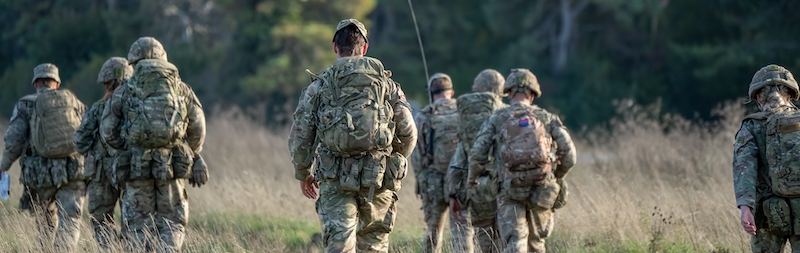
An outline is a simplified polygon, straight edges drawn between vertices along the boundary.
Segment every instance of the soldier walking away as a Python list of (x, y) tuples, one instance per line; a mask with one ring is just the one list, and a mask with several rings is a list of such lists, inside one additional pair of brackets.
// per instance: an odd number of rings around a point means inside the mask
[(540, 86), (535, 76), (528, 69), (514, 69), (506, 79), (503, 91), (509, 94), (511, 106), (497, 111), (484, 123), (470, 151), (469, 160), (469, 181), (473, 188), (481, 184), (476, 180), (487, 170), (486, 166), (491, 162), (490, 153), (495, 161), (496, 170), (500, 172), (501, 186), (498, 196), (498, 223), (505, 252), (545, 252), (545, 240), (550, 234), (554, 225), (553, 209), (559, 207), (556, 204), (560, 195), (560, 183), (576, 161), (576, 151), (570, 136), (558, 116), (532, 104), (533, 100), (541, 96)]
[(91, 216), (91, 222), (94, 233), (94, 237), (102, 249), (107, 249), (111, 241), (118, 240), (120, 236), (114, 216), (114, 210), (121, 193), (121, 187), (117, 184), (112, 165), (117, 151), (107, 145), (100, 136), (99, 129), (102, 113), (113, 91), (125, 83), (132, 75), (133, 69), (125, 58), (119, 57), (112, 57), (104, 63), (98, 75), (97, 83), (105, 86), (105, 95), (91, 106), (84, 116), (81, 124), (74, 136), (73, 142), (75, 149), (85, 157), (84, 175), (87, 181), (88, 205), (88, 210)]
[(167, 55), (161, 43), (151, 37), (143, 37), (132, 43), (127, 59), (134, 67), (133, 75), (124, 86), (114, 90), (103, 111), (100, 127), (100, 133), (104, 141), (114, 149), (125, 150), (116, 157), (114, 175), (121, 180), (124, 187), (121, 198), (122, 220), (127, 229), (125, 233), (134, 247), (163, 252), (179, 252), (183, 243), (188, 217), (188, 197), (185, 190), (186, 178), (191, 184), (203, 185), (208, 179), (208, 173), (199, 157), (205, 139), (206, 127), (202, 106), (192, 89), (180, 79), (177, 67), (167, 61)]
[(70, 252), (75, 250), (80, 236), (79, 224), (86, 190), (83, 173), (84, 161), (82, 156), (76, 152), (72, 144), (72, 137), (81, 122), (85, 107), (71, 91), (59, 88), (61, 83), (57, 66), (46, 62), (35, 67), (32, 83), (37, 92), (23, 97), (16, 103), (5, 138), (5, 148), (0, 165), (0, 171), (6, 172), (14, 161), (23, 156), (21, 182), (30, 195), (32, 209), (37, 215), (38, 228), (46, 238), (41, 241), (43, 245), (54, 243), (57, 252)]
[[(448, 193), (445, 184), (445, 174), (458, 143), (458, 115), (452, 80), (447, 74), (437, 73), (430, 77), (427, 86), (432, 103), (421, 109), (414, 119), (418, 130), (418, 135), (416, 148), (412, 155), (412, 163), (417, 181), (417, 194), (422, 197), (422, 205), (427, 231), (423, 241), (423, 252), (441, 252), (443, 231), (448, 208)], [(451, 230), (457, 230), (457, 224), (450, 215)], [(462, 247), (467, 245), (458, 245)]]
[(792, 252), (800, 252), (800, 228), (796, 224), (800, 215), (800, 156), (796, 155), (800, 146), (795, 145), (800, 139), (800, 111), (790, 100), (797, 100), (800, 93), (797, 82), (790, 71), (778, 65), (768, 65), (757, 71), (753, 77), (748, 90), (749, 99), (756, 101), (760, 111), (746, 116), (736, 136), (733, 153), (733, 180), (737, 206), (741, 212), (741, 224), (746, 233), (751, 234), (751, 252), (776, 253), (782, 252), (787, 242), (791, 244)]
[[(407, 160), (416, 142), (416, 130), (409, 105), (399, 84), (390, 79), (391, 74), (378, 59), (364, 56), (368, 48), (367, 31), (362, 23), (354, 19), (339, 21), (333, 40), (333, 50), (337, 57), (335, 63), (318, 75), (310, 73), (312, 81), (301, 97), (294, 115), (294, 120), (288, 142), (296, 177), (300, 182), (302, 193), (311, 200), (317, 198), (317, 187), (320, 193), (315, 205), (323, 225), (323, 244), (328, 252), (387, 252), (389, 235), (393, 228), (396, 215), (397, 192), (401, 187), (401, 181), (406, 174)], [(316, 165), (312, 174), (312, 164)]]
[(468, 188), (467, 176), (469, 167), (468, 153), (483, 123), (497, 110), (508, 107), (502, 100), (505, 78), (497, 71), (493, 69), (486, 69), (479, 73), (474, 80), (471, 93), (465, 94), (458, 97), (458, 146), (450, 164), (446, 177), (446, 185), (448, 189), (451, 214), (459, 224), (459, 229), (453, 232), (454, 245), (464, 245), (469, 247), (454, 248), (454, 251), (463, 252), (472, 252), (476, 239), (479, 252), (488, 253), (499, 252), (499, 231), (497, 225), (497, 208), (498, 174), (493, 163), (488, 164), (484, 173), (477, 180), (481, 184)]

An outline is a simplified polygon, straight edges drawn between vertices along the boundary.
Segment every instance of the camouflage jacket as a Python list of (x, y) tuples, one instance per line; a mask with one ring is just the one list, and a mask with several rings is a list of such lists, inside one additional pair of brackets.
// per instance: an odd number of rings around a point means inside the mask
[(552, 138), (556, 157), (556, 168), (554, 173), (557, 178), (563, 178), (576, 163), (576, 149), (566, 128), (563, 124), (558, 116), (550, 113), (543, 109), (535, 105), (528, 105), (516, 102), (509, 107), (496, 111), (483, 125), (469, 154), (469, 172), (468, 179), (470, 182), (474, 181), (482, 174), (486, 171), (485, 167), (490, 161), (490, 155), (494, 157), (495, 165), (498, 172), (503, 163), (497, 147), (502, 143), (500, 131), (503, 124), (507, 118), (507, 114), (518, 108), (534, 106), (534, 112), (545, 127), (548, 135)]
[(737, 206), (747, 206), (756, 211), (757, 203), (764, 198), (772, 195), (768, 180), (768, 166), (766, 158), (766, 123), (767, 113), (756, 113), (747, 116), (743, 121), (739, 130), (736, 135), (733, 151), (733, 161), (732, 165), (733, 183)]
[[(297, 108), (293, 115), (294, 119), (289, 137), (288, 144), (290, 153), (295, 170), (295, 177), (299, 180), (305, 180), (312, 173), (311, 169), (314, 162), (318, 144), (317, 139), (317, 109), (313, 102), (314, 98), (319, 95), (323, 82), (316, 79), (305, 89), (300, 97)], [(392, 152), (400, 153), (405, 157), (409, 156), (413, 150), (416, 142), (417, 134), (417, 130), (412, 117), (410, 106), (406, 100), (406, 97), (399, 84), (392, 80), (393, 87), (389, 87), (389, 100), (394, 111), (393, 120), (395, 123), (395, 138), (392, 144)], [(331, 68), (330, 67), (320, 74), (321, 78), (326, 78)]]
[[(78, 155), (72, 157), (59, 159), (50, 159), (38, 156), (32, 146), (28, 145), (31, 137), (30, 129), (31, 115), (33, 110), (34, 104), (31, 100), (35, 100), (36, 95), (32, 95), (25, 96), (16, 103), (4, 138), (5, 146), (2, 159), (0, 162), (4, 168), (9, 168), (18, 159), (36, 159), (38, 164), (45, 164), (58, 166), (76, 162), (82, 165), (83, 161), (82, 157)], [(46, 88), (37, 89), (37, 94), (50, 89)], [(85, 105), (81, 104), (81, 113), (86, 112)], [(24, 170), (26, 166), (24, 160), (20, 165)]]
[[(116, 89), (106, 103), (101, 118), (99, 131), (102, 138), (111, 148), (125, 150), (129, 148), (126, 138), (125, 130), (130, 121), (127, 117), (127, 111), (130, 107), (130, 89), (126, 83)], [(202, 105), (194, 92), (188, 84), (181, 82), (178, 93), (188, 97), (189, 104), (187, 112), (187, 125), (185, 141), (194, 153), (198, 154), (202, 151), (202, 147), (206, 136), (206, 123)]]
[[(102, 139), (99, 132), (100, 121), (106, 102), (105, 100), (100, 100), (95, 102), (84, 115), (80, 126), (74, 135), (73, 144), (78, 152), (87, 157), (84, 163), (92, 163), (97, 161), (101, 161), (112, 158), (115, 152), (113, 148), (109, 147)], [(105, 168), (105, 163), (102, 167), (97, 167), (100, 169)], [(88, 159), (90, 157), (93, 159)]]
[(428, 154), (429, 146), (433, 144), (428, 142), (428, 135), (431, 131), (430, 118), (432, 115), (434, 106), (440, 106), (444, 104), (449, 103), (455, 107), (456, 103), (455, 99), (441, 99), (422, 108), (415, 117), (415, 121), (417, 130), (418, 131), (416, 145), (415, 149), (411, 157), (411, 164), (414, 170), (415, 175), (418, 177), (424, 175), (423, 171), (427, 172), (429, 169), (428, 167), (430, 163), (429, 160), (432, 154)]

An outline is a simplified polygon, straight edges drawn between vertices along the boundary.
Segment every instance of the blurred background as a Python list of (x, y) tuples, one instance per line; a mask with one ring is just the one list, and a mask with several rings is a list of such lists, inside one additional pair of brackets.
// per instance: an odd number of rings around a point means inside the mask
[[(476, 74), (484, 68), (494, 68), (505, 74), (515, 67), (529, 68), (539, 77), (544, 94), (538, 103), (559, 114), (572, 128), (604, 124), (615, 112), (614, 100), (627, 99), (637, 104), (660, 103), (664, 113), (674, 113), (693, 119), (709, 119), (712, 107), (723, 101), (745, 96), (752, 74), (764, 65), (775, 63), (800, 72), (800, 16), (796, 15), (800, 2), (786, 0), (764, 1), (738, 0), (517, 0), (495, 1), (465, 0), (426, 0), (413, 2), (430, 72), (446, 72), (453, 77), (458, 95), (468, 92)], [(292, 123), (290, 117), (300, 92), (309, 82), (304, 70), (321, 71), (335, 59), (330, 44), (338, 20), (352, 17), (363, 21), (369, 30), (369, 56), (380, 58), (415, 103), (423, 105), (428, 102), (424, 91), (426, 79), (409, 7), (407, 1), (349, 0), (39, 0), (34, 1), (0, 0), (0, 112), (0, 117), (9, 118), (14, 101), (25, 94), (34, 92), (30, 82), (33, 67), (39, 63), (52, 62), (60, 67), (64, 87), (74, 90), (87, 105), (101, 97), (103, 90), (95, 81), (101, 64), (111, 56), (126, 56), (131, 43), (140, 36), (152, 36), (164, 43), (171, 61), (179, 67), (184, 80), (194, 88), (209, 112), (216, 107), (242, 107), (255, 119), (265, 124), (281, 126)]]

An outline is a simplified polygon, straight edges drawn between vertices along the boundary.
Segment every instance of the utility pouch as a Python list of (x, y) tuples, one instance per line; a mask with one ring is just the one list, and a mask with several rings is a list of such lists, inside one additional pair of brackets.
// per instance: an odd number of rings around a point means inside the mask
[(339, 177), (340, 181), (340, 190), (347, 192), (358, 192), (361, 188), (360, 180), (361, 164), (363, 157), (357, 159), (352, 157), (344, 158), (343, 159)]
[(131, 167), (132, 151), (125, 151), (119, 152), (115, 159), (112, 167), (113, 173), (111, 177), (115, 185), (119, 185), (117, 183), (125, 182), (125, 181), (129, 180), (130, 176)]
[(568, 184), (565, 179), (561, 178), (563, 179), (557, 179), (558, 185), (560, 186), (560, 190), (553, 206), (553, 209), (557, 209), (561, 208), (566, 205), (568, 198), (569, 191), (568, 190)]
[(401, 182), (407, 174), (407, 169), (408, 165), (407, 160), (402, 154), (398, 153), (393, 153), (388, 159), (386, 172), (384, 176), (383, 183), (383, 188), (393, 191), (399, 191), (402, 186)]
[(194, 153), (188, 145), (184, 144), (180, 144), (172, 148), (172, 169), (174, 178), (182, 178), (186, 179), (191, 178), (192, 167), (194, 164)]
[(482, 176), (476, 180), (480, 183), (477, 185), (468, 187), (467, 191), (469, 211), (470, 211), (470, 217), (474, 224), (481, 223), (484, 221), (494, 220), (496, 218), (497, 210), (497, 200), (498, 190), (497, 177), (494, 175), (488, 175)]
[(792, 231), (791, 210), (789, 205), (784, 198), (776, 197), (767, 198), (763, 203), (763, 211), (767, 219), (767, 224), (771, 234), (781, 236), (791, 235)]
[(507, 179), (503, 181), (502, 187), (509, 199), (517, 201), (527, 202), (531, 199), (533, 190), (533, 186), (522, 186), (520, 187), (516, 186), (512, 186), (512, 179)]
[(46, 159), (47, 166), (50, 170), (52, 182), (51, 186), (58, 186), (69, 182), (69, 178), (67, 168), (68, 163), (67, 160), (69, 159)]
[(381, 188), (384, 180), (384, 176), (386, 168), (387, 158), (388, 154), (383, 152), (371, 152), (366, 155), (363, 158), (361, 174), (360, 183), (362, 187), (374, 187), (373, 191)]
[(545, 181), (544, 179), (543, 184), (535, 186), (533, 194), (532, 193), (531, 203), (542, 208), (547, 209), (552, 209), (559, 195), (560, 189), (560, 185), (555, 181), (551, 173)]
[(339, 158), (329, 153), (321, 151), (317, 159), (317, 166), (316, 173), (319, 173), (316, 175), (317, 181), (323, 181), (334, 180), (338, 178), (339, 164), (335, 161), (342, 158)]
[(447, 203), (449, 198), (445, 198), (448, 196), (446, 187), (444, 185), (444, 174), (437, 172), (439, 171), (431, 170), (427, 173), (428, 177), (423, 179), (426, 180), (425, 199), (430, 203)]
[(172, 159), (173, 155), (171, 149), (162, 148), (152, 150), (151, 155), (152, 159), (151, 166), (151, 173), (155, 179), (166, 180), (170, 180), (176, 178), (173, 170), (172, 163)]
[(84, 160), (84, 164), (83, 177), (88, 179), (92, 179), (98, 177), (96, 174), (97, 168), (97, 163), (102, 161), (103, 160), (98, 161), (98, 160), (94, 154), (88, 154)]
[(85, 172), (85, 161), (83, 156), (77, 154), (65, 159), (66, 177), (68, 182), (77, 181), (83, 181), (86, 177), (84, 176)]

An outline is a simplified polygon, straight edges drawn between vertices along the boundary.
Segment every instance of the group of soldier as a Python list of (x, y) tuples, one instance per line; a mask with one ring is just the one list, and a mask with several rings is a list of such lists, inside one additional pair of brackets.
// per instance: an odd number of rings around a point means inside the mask
[[(568, 192), (564, 179), (576, 162), (576, 151), (569, 133), (557, 116), (531, 103), (542, 94), (537, 78), (528, 69), (513, 69), (506, 78), (496, 70), (486, 69), (475, 77), (471, 92), (454, 99), (453, 82), (447, 74), (436, 73), (428, 81), (429, 103), (412, 119), (410, 107), (401, 88), (379, 60), (364, 56), (368, 48), (367, 29), (355, 18), (339, 21), (332, 44), (338, 60), (319, 74), (308, 71), (312, 81), (300, 98), (289, 137), (289, 146), (295, 170), (303, 195), (316, 200), (316, 208), (323, 225), (322, 240), (327, 252), (387, 252), (389, 234), (392, 230), (396, 216), (397, 194), (410, 162), (416, 175), (417, 195), (421, 196), (427, 232), (422, 242), (424, 252), (441, 252), (445, 215), (449, 216), (453, 252), (545, 252), (545, 240), (554, 228), (554, 210), (565, 206)], [(748, 95), (761, 111), (745, 116), (734, 144), (733, 169), (734, 188), (744, 230), (751, 235), (752, 252), (778, 253), (790, 242), (793, 253), (800, 251), (800, 111), (791, 101), (800, 98), (800, 88), (790, 71), (778, 65), (768, 65), (757, 71), (751, 80)], [(504, 95), (511, 104), (503, 103)]]
[[(379, 60), (364, 56), (368, 48), (367, 31), (362, 23), (354, 19), (339, 21), (331, 44), (338, 60), (319, 74), (308, 71), (312, 81), (300, 97), (289, 138), (289, 147), (302, 193), (310, 199), (317, 199), (316, 208), (323, 225), (322, 241), (327, 252), (387, 252), (389, 235), (394, 225), (399, 191), (410, 160), (417, 182), (417, 193), (422, 199), (427, 232), (422, 242), (424, 252), (441, 252), (445, 215), (449, 215), (453, 252), (544, 252), (546, 239), (554, 227), (553, 211), (565, 204), (567, 192), (564, 178), (576, 161), (576, 151), (568, 131), (557, 116), (531, 103), (543, 94), (536, 77), (528, 69), (513, 69), (507, 77), (492, 69), (484, 70), (476, 76), (471, 92), (454, 99), (453, 80), (444, 73), (433, 74), (428, 81), (430, 103), (413, 118), (410, 107), (400, 86), (390, 78), (391, 74)], [(503, 103), (503, 96), (508, 96), (510, 105)]]
[[(37, 93), (22, 97), (16, 104), (5, 137), (5, 147), (0, 165), (0, 172), (6, 172), (16, 160), (20, 160), (21, 173), (20, 180), (24, 188), (19, 207), (34, 214), (44, 250), (53, 247), (56, 252), (69, 252), (77, 250), (80, 234), (79, 226), (84, 202), (87, 196), (91, 222), (100, 251), (109, 250), (112, 245), (120, 245), (131, 251), (179, 252), (183, 243), (185, 227), (188, 221), (188, 201), (185, 189), (186, 181), (196, 186), (204, 185), (209, 178), (205, 163), (199, 155), (205, 138), (205, 119), (200, 102), (190, 87), (181, 81), (177, 67), (168, 62), (166, 51), (160, 42), (151, 37), (141, 37), (133, 43), (126, 58), (112, 57), (105, 62), (99, 72), (97, 82), (105, 87), (105, 96), (88, 108), (68, 89), (60, 89), (61, 83), (58, 69), (54, 64), (46, 63), (34, 67), (32, 83)], [(113, 213), (118, 201), (120, 206), (122, 222), (118, 228)]]

